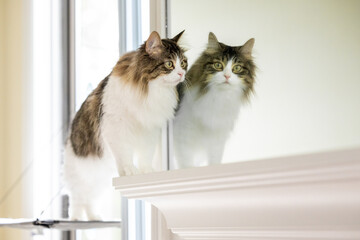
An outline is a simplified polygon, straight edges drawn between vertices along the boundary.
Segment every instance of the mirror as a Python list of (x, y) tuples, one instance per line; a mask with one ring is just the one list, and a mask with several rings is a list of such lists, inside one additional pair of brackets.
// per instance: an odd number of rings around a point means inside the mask
[[(253, 93), (249, 94), (248, 101), (241, 100), (241, 105), (228, 95), (220, 94), (210, 91), (195, 94), (190, 91), (193, 86), (188, 84), (199, 79), (188, 79), (181, 101), (187, 100), (187, 110), (207, 95), (208, 99), (201, 108), (194, 111), (192, 124), (199, 120), (194, 116), (204, 114), (200, 111), (212, 111), (211, 116), (203, 116), (208, 122), (221, 121), (228, 121), (229, 115), (222, 111), (230, 106), (239, 113), (234, 115), (234, 126), (229, 126), (230, 130), (225, 139), (219, 132), (214, 135), (213, 142), (210, 141), (209, 130), (198, 124), (196, 131), (187, 131), (185, 126), (178, 127), (177, 122), (181, 121), (181, 105), (174, 122), (173, 133), (175, 168), (202, 166), (211, 163), (223, 163), (252, 160), (360, 147), (360, 1), (322, 0), (308, 1), (296, 0), (292, 1), (272, 0), (245, 1), (241, 0), (212, 1), (206, 0), (170, 0), (169, 5), (169, 20), (170, 36), (185, 29), (183, 46), (188, 49), (187, 54), (189, 65), (188, 77), (193, 74), (191, 68), (204, 51), (216, 43), (212, 39), (229, 46), (244, 47), (249, 39), (255, 38), (254, 46), (246, 46), (250, 51), (252, 60), (257, 67)], [(227, 60), (219, 65), (211, 62), (213, 68), (225, 69)], [(217, 152), (216, 160), (210, 159), (213, 155), (205, 148)], [(250, 67), (241, 63), (239, 68), (251, 71)], [(229, 69), (235, 75), (233, 62)], [(197, 147), (200, 141), (208, 145)], [(182, 146), (183, 141), (188, 143), (186, 147)], [(189, 95), (194, 98), (189, 101)]]

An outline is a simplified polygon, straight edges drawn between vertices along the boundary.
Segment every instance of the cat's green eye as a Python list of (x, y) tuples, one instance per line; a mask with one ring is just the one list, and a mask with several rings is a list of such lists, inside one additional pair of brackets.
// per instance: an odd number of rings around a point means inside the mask
[(165, 62), (165, 67), (169, 69), (173, 69), (174, 68), (173, 63), (172, 61), (169, 61)]
[(219, 62), (215, 62), (213, 65), (213, 66), (216, 70), (221, 71), (223, 69), (223, 65)]
[(233, 72), (236, 73), (240, 73), (242, 71), (242, 67), (239, 65), (235, 65), (233, 68)]
[(187, 64), (186, 60), (182, 60), (181, 62), (181, 66), (182, 68), (186, 68)]

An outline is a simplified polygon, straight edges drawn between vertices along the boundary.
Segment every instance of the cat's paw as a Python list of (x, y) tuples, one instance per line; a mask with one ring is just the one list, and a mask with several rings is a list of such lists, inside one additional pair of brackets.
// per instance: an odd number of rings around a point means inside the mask
[(77, 221), (84, 220), (83, 212), (83, 208), (79, 207), (75, 207), (71, 206), (69, 209), (69, 220), (72, 221)]
[(148, 167), (144, 168), (140, 168), (139, 171), (141, 174), (145, 174), (155, 172), (155, 170), (151, 167)]
[(77, 216), (69, 216), (67, 220), (72, 221), (80, 221), (83, 219), (81, 217)]
[(87, 213), (87, 220), (92, 221), (101, 221), (102, 219), (102, 218), (99, 214), (91, 213)]
[(136, 175), (141, 173), (135, 166), (131, 165), (127, 165), (125, 166), (124, 166), (122, 170), (123, 174), (120, 175), (124, 176), (127, 176)]

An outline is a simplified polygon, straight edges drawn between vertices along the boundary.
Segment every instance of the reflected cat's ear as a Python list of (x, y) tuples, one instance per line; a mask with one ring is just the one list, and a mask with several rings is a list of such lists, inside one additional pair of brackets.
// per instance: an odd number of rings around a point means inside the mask
[(251, 58), (252, 51), (255, 41), (255, 40), (256, 39), (252, 38), (248, 40), (244, 45), (240, 47), (240, 53), (244, 55), (245, 57), (250, 58)]
[(172, 40), (176, 42), (177, 44), (179, 40), (183, 34), (185, 30), (184, 30), (171, 39)]
[(146, 42), (145, 48), (147, 53), (152, 57), (158, 58), (157, 57), (161, 54), (162, 50), (162, 43), (161, 39), (159, 35), (156, 31), (153, 31), (150, 35)]
[(220, 44), (217, 39), (214, 33), (210, 32), (209, 34), (208, 41), (207, 50), (205, 51), (209, 52), (213, 52), (218, 50), (220, 46)]

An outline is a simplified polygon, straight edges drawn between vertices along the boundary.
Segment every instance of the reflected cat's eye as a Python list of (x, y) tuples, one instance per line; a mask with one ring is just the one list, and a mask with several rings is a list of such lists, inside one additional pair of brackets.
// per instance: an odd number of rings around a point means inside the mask
[(173, 69), (174, 67), (173, 62), (172, 61), (169, 61), (165, 62), (165, 67), (169, 69)]
[(242, 71), (242, 67), (239, 65), (235, 65), (232, 70), (234, 74), (235, 73), (240, 73)]
[(213, 64), (213, 66), (216, 70), (220, 71), (223, 70), (223, 65), (221, 63), (217, 62)]
[(182, 68), (186, 68), (187, 64), (186, 60), (182, 60), (181, 62), (181, 66)]

